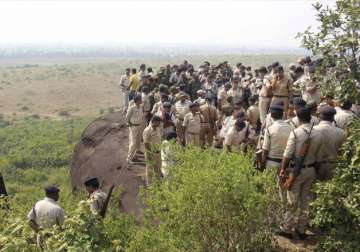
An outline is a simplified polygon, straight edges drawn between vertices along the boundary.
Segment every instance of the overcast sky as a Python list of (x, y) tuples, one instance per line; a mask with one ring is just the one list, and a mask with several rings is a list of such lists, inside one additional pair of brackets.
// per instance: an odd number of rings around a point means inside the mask
[[(311, 5), (315, 1), (305, 0), (287, 0), (277, 1), (273, 0), (231, 1), (208, 1), (204, 0), (192, 1), (67, 1), (44, 1), (0, 1), (0, 31), (2, 43), (48, 43), (52, 42), (75, 43), (159, 43), (166, 43), (175, 44), (179, 43), (196, 44), (219, 44), (228, 45), (272, 47), (296, 47), (300, 44), (295, 38), (297, 32), (302, 31), (310, 25), (316, 26), (315, 13)], [(331, 5), (334, 0), (320, 2)]]

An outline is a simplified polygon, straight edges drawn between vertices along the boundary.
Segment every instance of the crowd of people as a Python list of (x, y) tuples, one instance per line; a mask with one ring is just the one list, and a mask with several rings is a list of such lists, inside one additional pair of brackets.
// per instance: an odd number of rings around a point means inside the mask
[[(168, 143), (172, 141), (182, 146), (197, 146), (201, 148), (216, 148), (228, 152), (245, 152), (252, 148), (256, 153), (256, 169), (277, 169), (279, 196), (286, 206), (284, 220), (278, 234), (290, 238), (296, 235), (301, 239), (305, 239), (308, 222), (308, 210), (311, 199), (311, 190), (315, 180), (325, 181), (332, 178), (341, 145), (346, 137), (346, 127), (358, 115), (351, 101), (338, 101), (328, 95), (323, 97), (315, 72), (316, 64), (308, 57), (303, 57), (295, 64), (291, 64), (285, 68), (278, 62), (255, 69), (238, 62), (234, 69), (227, 61), (214, 66), (205, 61), (196, 69), (186, 60), (180, 65), (169, 65), (162, 67), (155, 73), (153, 69), (142, 64), (139, 70), (128, 68), (120, 80), (123, 99), (123, 108), (129, 128), (129, 149), (127, 160), (128, 164), (146, 163), (147, 181), (151, 177), (148, 173), (158, 178), (167, 176), (169, 167), (174, 163)], [(141, 152), (143, 143), (145, 153)]]
[[(255, 166), (257, 170), (275, 169), (278, 174), (277, 184), (279, 192), (279, 198), (283, 202), (285, 214), (278, 235), (290, 238), (295, 236), (305, 240), (308, 223), (308, 211), (312, 196), (311, 190), (315, 181), (325, 181), (331, 179), (338, 160), (339, 151), (347, 133), (346, 129), (351, 121), (358, 116), (354, 105), (348, 100), (339, 102), (328, 96), (323, 96), (314, 73), (314, 65), (309, 56), (298, 60), (297, 64), (290, 64), (286, 69), (277, 62), (254, 70), (250, 67), (239, 63), (233, 69), (227, 61), (214, 66), (205, 61), (195, 70), (194, 66), (186, 61), (179, 65), (161, 67), (156, 74), (153, 69), (142, 64), (139, 70), (128, 68), (119, 83), (122, 91), (123, 108), (129, 128), (129, 149), (127, 159), (128, 165), (141, 163), (146, 164), (146, 185), (155, 177), (160, 178), (168, 176), (169, 170), (176, 161), (173, 155), (170, 142), (174, 142), (184, 147), (214, 148), (227, 152), (246, 152), (253, 148), (256, 154)], [(64, 211), (57, 202), (59, 198), (59, 189), (53, 186), (45, 187), (46, 198), (37, 202), (28, 214), (30, 226), (37, 232), (54, 225), (61, 225), (64, 221)], [(93, 214), (100, 215), (104, 212), (109, 195), (101, 191), (98, 178), (91, 178), (84, 183), (89, 195), (90, 209)], [(38, 246), (43, 246), (43, 242), (39, 239)]]

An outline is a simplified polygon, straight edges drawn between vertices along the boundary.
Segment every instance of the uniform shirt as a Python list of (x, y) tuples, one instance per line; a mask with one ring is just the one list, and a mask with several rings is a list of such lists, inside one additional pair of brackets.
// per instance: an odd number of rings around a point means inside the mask
[(198, 134), (200, 133), (201, 123), (201, 116), (198, 112), (194, 114), (191, 112), (190, 112), (186, 114), (184, 118), (183, 126), (186, 127), (186, 131), (189, 133)]
[(345, 138), (345, 134), (343, 130), (337, 127), (333, 126), (331, 122), (327, 121), (321, 121), (318, 125), (313, 128), (316, 129), (320, 131), (323, 135), (324, 141), (324, 145), (321, 151), (322, 155), (321, 156), (321, 161), (325, 161), (332, 162), (337, 160), (337, 157), (340, 151), (341, 146)]
[(226, 104), (228, 96), (227, 93), (226, 89), (223, 87), (219, 89), (217, 97), (218, 99), (218, 104), (222, 106)]
[(282, 120), (275, 120), (270, 126), (265, 129), (264, 140), (262, 147), (263, 150), (267, 150), (268, 152), (268, 157), (276, 159), (282, 159), (287, 143), (290, 133), (292, 129), (290, 125), (284, 121)]
[(267, 75), (263, 78), (263, 80), (260, 79), (262, 84), (261, 89), (259, 93), (259, 96), (262, 97), (269, 97), (269, 96), (268, 92), (271, 87), (271, 82), (273, 78), (273, 75), (271, 74)]
[(50, 227), (54, 225), (62, 225), (64, 221), (64, 210), (60, 207), (56, 201), (50, 198), (46, 197), (42, 200), (37, 202), (27, 215), (28, 219), (33, 221), (41, 228), (45, 229)]
[(336, 123), (336, 126), (340, 128), (345, 130), (350, 122), (352, 121), (354, 117), (354, 113), (353, 112), (349, 110), (337, 109), (337, 113), (336, 113), (334, 118)]
[(186, 114), (188, 114), (190, 111), (189, 106), (191, 103), (190, 101), (186, 100), (184, 102), (178, 101), (175, 104), (176, 117), (181, 120), (183, 120)]
[(256, 126), (258, 121), (260, 120), (260, 114), (259, 107), (256, 105), (252, 105), (247, 109), (247, 113), (246, 113), (248, 120), (252, 126)]
[(229, 97), (233, 97), (233, 101), (234, 105), (237, 101), (239, 101), (242, 96), (243, 96), (243, 92), (241, 87), (236, 88), (238, 89), (234, 89), (232, 88), (227, 91), (227, 96)]
[(123, 92), (127, 92), (128, 86), (129, 88), (130, 81), (129, 76), (128, 76), (125, 74), (120, 77), (119, 85), (122, 91)]
[[(287, 120), (285, 121), (289, 124), (294, 128), (296, 128), (300, 126), (300, 122), (297, 116), (294, 117)], [(311, 119), (310, 124), (313, 124), (314, 126), (319, 124), (320, 121), (319, 120), (316, 116), (311, 115)]]
[(141, 70), (138, 72), (138, 77), (141, 81), (146, 74), (145, 71)]
[(280, 80), (276, 81), (275, 88), (272, 89), (273, 95), (276, 96), (280, 96), (289, 97), (292, 92), (292, 81), (288, 78), (285, 75), (284, 78)]
[(150, 96), (147, 94), (143, 93), (141, 94), (142, 98), (142, 104), (144, 112), (150, 112), (151, 108)]
[[(295, 157), (299, 158), (299, 153), (302, 146), (308, 137), (311, 127), (311, 123), (306, 123), (308, 124), (303, 124), (297, 128), (292, 131), (291, 132), (288, 139), (285, 151), (283, 156), (287, 158), (291, 159)], [(323, 134), (317, 129), (313, 128), (310, 137), (310, 145), (302, 165), (311, 165), (321, 160), (321, 149), (323, 146), (324, 141), (323, 138)]]
[(203, 104), (205, 105), (200, 106), (200, 112), (202, 115), (204, 119), (204, 123), (210, 123), (214, 124), (218, 119), (218, 115), (216, 107), (207, 103)]
[(141, 104), (138, 108), (135, 103), (132, 105), (131, 105), (127, 112), (126, 117), (126, 121), (137, 126), (143, 125), (145, 122), (145, 116), (143, 107)]
[(246, 140), (246, 134), (248, 134), (248, 139), (252, 139), (254, 136), (254, 132), (250, 127), (250, 125), (247, 121), (245, 127), (241, 130), (239, 131), (237, 130), (235, 125), (231, 126), (230, 128), (225, 135), (224, 145), (235, 147), (238, 150), (240, 150), (241, 144), (242, 143)]
[(130, 76), (129, 83), (129, 87), (130, 91), (137, 91), (140, 85), (140, 81), (138, 76), (135, 74), (134, 74)]
[(107, 194), (101, 190), (99, 189), (98, 189), (91, 193), (89, 197), (90, 207), (91, 212), (95, 214), (99, 214), (102, 210), (104, 206), (107, 196)]
[(161, 132), (160, 127), (155, 127), (157, 128), (152, 127), (152, 126), (151, 122), (145, 129), (143, 133), (143, 140), (144, 144), (149, 144), (152, 151), (158, 152), (160, 151), (161, 139)]

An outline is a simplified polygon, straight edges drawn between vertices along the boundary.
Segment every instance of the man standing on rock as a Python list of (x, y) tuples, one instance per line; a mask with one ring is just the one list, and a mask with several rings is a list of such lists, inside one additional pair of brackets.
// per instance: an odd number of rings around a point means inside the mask
[(125, 74), (121, 76), (119, 83), (120, 88), (122, 93), (122, 98), (123, 112), (126, 113), (128, 107), (129, 97), (128, 98), (129, 94), (130, 74), (130, 68), (127, 68)]
[(145, 126), (145, 113), (142, 104), (142, 100), (140, 95), (136, 95), (134, 98), (134, 104), (130, 106), (126, 115), (126, 120), (128, 124), (129, 128), (129, 149), (127, 158), (127, 162), (130, 163), (137, 162), (141, 161), (136, 158), (137, 151), (138, 152), (139, 152), (141, 143), (142, 135), (143, 130)]

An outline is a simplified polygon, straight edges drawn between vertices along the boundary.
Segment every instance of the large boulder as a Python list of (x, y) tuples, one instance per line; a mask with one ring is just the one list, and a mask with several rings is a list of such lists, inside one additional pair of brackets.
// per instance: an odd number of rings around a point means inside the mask
[(120, 186), (123, 190), (121, 195), (114, 195), (114, 197), (121, 197), (121, 208), (124, 212), (134, 214), (139, 218), (141, 211), (141, 204), (138, 198), (139, 187), (143, 185), (143, 179), (141, 178), (144, 168), (143, 166), (129, 166), (126, 161), (128, 146), (128, 130), (126, 123), (125, 116), (120, 113), (113, 113), (97, 119), (90, 123), (83, 133), (79, 142), (76, 146), (73, 155), (70, 174), (72, 186), (74, 191), (83, 189), (83, 184), (86, 179), (93, 177), (98, 177), (104, 190), (108, 190), (111, 185)]

